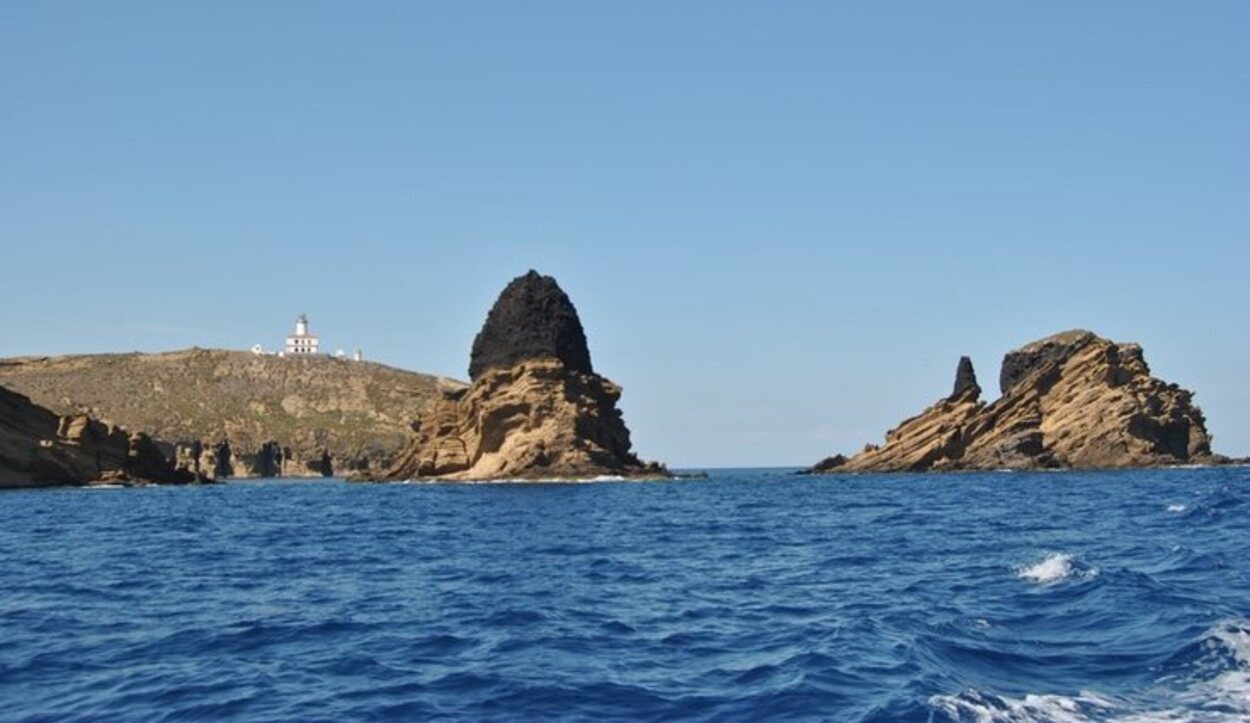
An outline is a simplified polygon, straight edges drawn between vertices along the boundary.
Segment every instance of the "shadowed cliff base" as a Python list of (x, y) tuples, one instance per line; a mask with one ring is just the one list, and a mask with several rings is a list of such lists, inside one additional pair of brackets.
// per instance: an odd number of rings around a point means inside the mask
[(491, 309), (473, 347), (470, 365), (471, 386), (447, 393), (412, 425), (417, 435), (399, 455), (394, 465), (375, 480), (427, 479), (470, 480), (589, 479), (600, 477), (665, 478), (671, 476), (661, 464), (641, 462), (631, 451), (630, 434), (616, 405), (622, 389), (593, 371), (585, 336), (575, 308), (553, 278), (531, 271), (509, 283)]
[(133, 433), (83, 414), (61, 416), (32, 402), (25, 396), (0, 387), (0, 488), (84, 485), (94, 483), (135, 484), (182, 484), (211, 481), (200, 475), (177, 469), (149, 436), (141, 432)]
[(1190, 391), (1152, 377), (1138, 344), (1116, 343), (1081, 329), (1056, 334), (1005, 354), (1000, 374), (1002, 397), (991, 403), (984, 403), (970, 359), (960, 359), (953, 393), (887, 433), (884, 445), (869, 445), (855, 457), (830, 456), (807, 471), (814, 473), (980, 470), (1069, 468), (1074, 469), (1130, 468), (1188, 464), (1221, 464), (1228, 458), (1212, 454), (1205, 420)]

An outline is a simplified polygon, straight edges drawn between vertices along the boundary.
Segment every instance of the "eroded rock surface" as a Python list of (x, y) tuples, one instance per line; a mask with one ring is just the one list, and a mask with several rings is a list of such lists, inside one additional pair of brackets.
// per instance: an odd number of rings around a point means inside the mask
[(575, 308), (570, 300), (552, 277), (545, 277), (532, 270), (513, 280), (501, 293), (488, 315), (486, 322), (474, 341), (469, 368), (470, 378), (475, 381), (490, 368), (508, 369), (526, 360), (550, 357), (558, 360), (571, 372), (593, 373), (586, 337)]
[(358, 362), (324, 356), (260, 356), (247, 352), (195, 349), (157, 354), (108, 354), (0, 359), (0, 383), (60, 415), (87, 414), (151, 436), (183, 468), (219, 479), (275, 476), (310, 477), (387, 469), (410, 437), (410, 421), (445, 390), (463, 388), (463, 383), (368, 362)]
[(663, 466), (642, 463), (631, 451), (630, 434), (616, 405), (622, 390), (593, 371), (583, 329), (574, 307), (554, 279), (531, 272), (512, 281), (499, 296), (474, 344), (470, 367), (471, 387), (447, 393), (413, 424), (417, 435), (381, 479), (437, 478), (466, 480), (485, 479), (583, 478), (607, 475), (634, 476), (667, 476)]
[(93, 482), (163, 483), (188, 483), (201, 479), (192, 473), (178, 469), (147, 434), (130, 432), (83, 414), (61, 416), (32, 402), (25, 396), (0, 387), (0, 487), (75, 485)]
[(1152, 377), (1139, 346), (1112, 342), (1080, 329), (1055, 335), (1006, 354), (1000, 379), (1004, 394), (991, 404), (983, 402), (969, 363), (960, 360), (954, 393), (887, 433), (884, 445), (869, 448), (841, 464), (812, 471), (918, 471), (1059, 468), (1113, 468), (1215, 462), (1222, 458), (1212, 455), (1204, 417), (1187, 390)]

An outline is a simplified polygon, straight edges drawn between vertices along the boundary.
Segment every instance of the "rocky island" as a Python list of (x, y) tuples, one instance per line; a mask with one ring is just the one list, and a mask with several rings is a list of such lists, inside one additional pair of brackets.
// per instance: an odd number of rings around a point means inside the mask
[(89, 415), (150, 436), (168, 458), (187, 471), (219, 479), (274, 476), (307, 477), (386, 470), (410, 436), (410, 421), (444, 391), (464, 388), (461, 382), (372, 363), (317, 355), (277, 357), (243, 352), (199, 348), (158, 354), (104, 354), (0, 359), (0, 385), (26, 396), (56, 416)]
[(177, 484), (205, 481), (203, 477), (183, 470), (177, 470), (149, 436), (141, 432), (131, 433), (119, 427), (102, 422), (86, 414), (58, 415), (16, 392), (0, 387), (0, 488), (79, 485), (96, 482)]
[(447, 392), (412, 424), (416, 434), (387, 471), (372, 478), (385, 480), (422, 479), (473, 480), (526, 479), (586, 479), (600, 476), (665, 477), (669, 475), (662, 465), (642, 463), (631, 451), (630, 434), (616, 405), (622, 390), (593, 370), (586, 338), (575, 307), (553, 278), (531, 271), (508, 284), (495, 303), (473, 345), (469, 367), (471, 383), (467, 388)]
[(1073, 330), (1038, 340), (1005, 355), (1000, 372), (1001, 397), (990, 404), (983, 401), (972, 363), (966, 356), (959, 361), (953, 393), (887, 433), (883, 446), (872, 445), (849, 459), (840, 455), (826, 459), (809, 471), (817, 473), (1070, 468), (1085, 469), (1142, 467), (1220, 462), (1224, 459), (1212, 453), (1203, 415), (1191, 392), (1153, 377), (1139, 345), (1113, 342), (1084, 330)]

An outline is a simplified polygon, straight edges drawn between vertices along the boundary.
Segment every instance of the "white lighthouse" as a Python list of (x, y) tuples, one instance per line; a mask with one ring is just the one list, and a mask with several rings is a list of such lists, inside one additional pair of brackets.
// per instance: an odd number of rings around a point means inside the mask
[(306, 315), (301, 314), (296, 321), (294, 333), (286, 338), (285, 354), (304, 355), (319, 353), (319, 338), (309, 332), (309, 327)]

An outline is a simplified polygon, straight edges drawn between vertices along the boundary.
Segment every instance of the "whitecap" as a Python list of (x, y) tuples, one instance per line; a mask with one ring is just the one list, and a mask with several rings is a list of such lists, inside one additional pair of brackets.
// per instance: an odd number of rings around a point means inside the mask
[(1016, 699), (985, 694), (975, 690), (969, 690), (959, 695), (940, 695), (929, 698), (929, 704), (956, 721), (972, 720), (981, 723), (1031, 723), (1035, 721), (1045, 721), (1057, 723), (1081, 723), (1102, 718), (1112, 713), (1118, 707), (1115, 701), (1084, 690), (1078, 696), (1048, 695), (1031, 693)]
[(1183, 504), (1170, 504), (1167, 508), (1167, 512), (1182, 512), (1186, 510), (1187, 506)]
[(1082, 578), (1087, 579), (1094, 577), (1098, 572), (1094, 569), (1079, 569), (1075, 557), (1069, 553), (1052, 552), (1042, 560), (1029, 566), (1018, 568), (1017, 576), (1023, 580), (1043, 584), (1049, 584), (1058, 582), (1079, 573)]
[(1089, 691), (1071, 695), (1029, 693), (1017, 698), (970, 689), (960, 694), (931, 696), (928, 701), (930, 706), (953, 720), (983, 723), (1021, 723), (1039, 721), (1059, 723), (1083, 723), (1097, 721), (1112, 723), (1193, 723), (1197, 721), (1216, 723), (1243, 723), (1250, 719), (1250, 620), (1225, 620), (1208, 630), (1203, 639), (1204, 653), (1192, 668), (1195, 677), (1178, 679), (1170, 676), (1159, 679), (1151, 689), (1130, 697), (1117, 698)]

